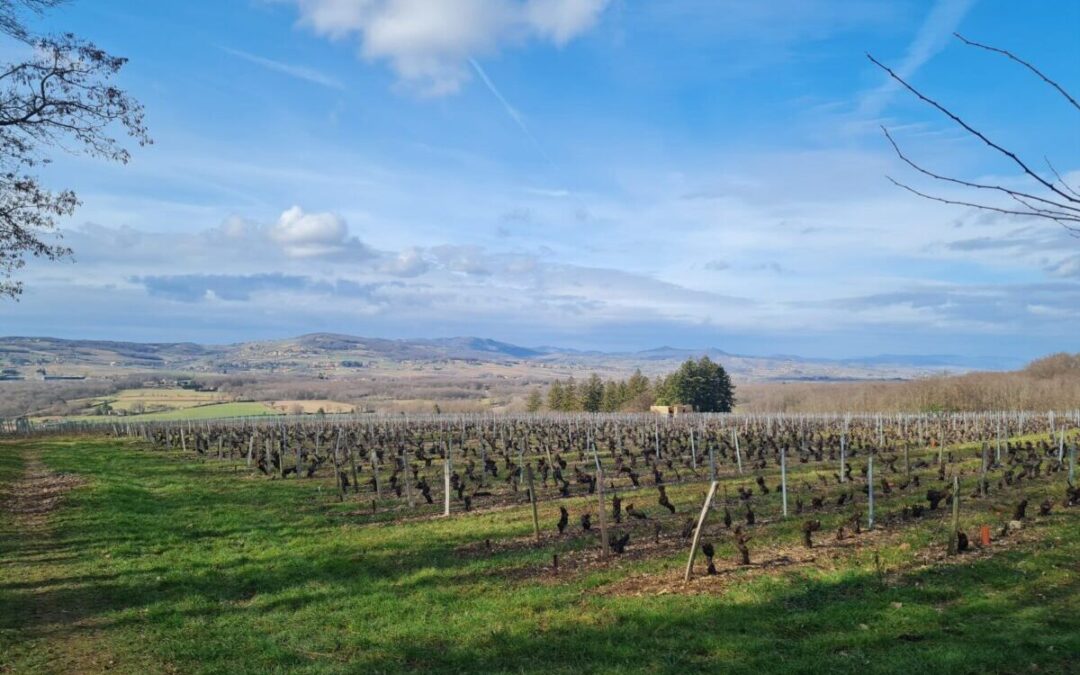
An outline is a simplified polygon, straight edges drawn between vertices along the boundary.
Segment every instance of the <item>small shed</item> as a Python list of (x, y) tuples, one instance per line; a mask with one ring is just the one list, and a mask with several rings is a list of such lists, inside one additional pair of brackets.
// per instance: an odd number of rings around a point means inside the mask
[(674, 417), (683, 414), (693, 413), (694, 411), (692, 406), (683, 404), (676, 404), (674, 405), (655, 405), (651, 406), (650, 411), (655, 414), (665, 415), (670, 417)]

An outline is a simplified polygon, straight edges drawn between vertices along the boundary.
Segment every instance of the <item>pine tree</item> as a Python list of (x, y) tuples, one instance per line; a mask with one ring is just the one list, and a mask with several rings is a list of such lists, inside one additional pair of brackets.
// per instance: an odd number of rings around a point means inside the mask
[(526, 400), (526, 411), (532, 413), (539, 411), (543, 405), (543, 399), (539, 389), (534, 388), (529, 393)]
[(582, 387), (581, 396), (581, 406), (584, 411), (589, 412), (599, 412), (602, 404), (604, 386), (602, 381), (596, 373), (593, 373)]
[(563, 387), (564, 396), (563, 397), (563, 406), (560, 410), (571, 412), (581, 410), (581, 402), (577, 384), (572, 375), (565, 383)]
[(565, 401), (565, 393), (562, 381), (556, 380), (551, 383), (548, 391), (547, 400), (547, 406), (549, 410), (556, 411), (560, 411), (564, 409)]

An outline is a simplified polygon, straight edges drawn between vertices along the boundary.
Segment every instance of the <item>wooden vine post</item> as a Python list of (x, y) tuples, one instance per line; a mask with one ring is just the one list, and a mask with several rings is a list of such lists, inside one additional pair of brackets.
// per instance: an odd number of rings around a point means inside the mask
[(732, 434), (734, 441), (735, 450), (736, 456), (737, 461), (738, 471), (740, 475), (743, 473), (742, 462), (740, 447), (737, 429), (732, 428)]
[(846, 482), (846, 445), (847, 437), (846, 432), (841, 436), (840, 447), (840, 464), (839, 468), (840, 482), (842, 483)]
[(376, 450), (372, 449), (370, 452), (370, 460), (372, 467), (373, 477), (375, 484), (377, 498), (381, 500), (382, 497), (381, 492), (381, 483), (379, 475), (378, 458)]
[(404, 479), (404, 488), (408, 506), (411, 508), (415, 508), (415, 500), (411, 489), (410, 474), (411, 473), (407, 458), (408, 456), (403, 446), (402, 448), (401, 460)]
[(448, 444), (446, 456), (444, 459), (444, 466), (443, 470), (444, 476), (444, 517), (450, 517), (451, 499), (451, 466), (450, 453)]
[(874, 494), (873, 471), (873, 464), (874, 454), (872, 450), (868, 457), (868, 475), (867, 479), (868, 497), (868, 529), (873, 529), (874, 523)]
[(535, 489), (533, 472), (531, 464), (526, 467), (526, 474), (529, 498), (531, 503), (532, 517), (534, 528), (534, 532), (537, 543), (539, 543), (541, 539), (540, 525), (539, 525), (537, 501)]
[(606, 507), (604, 495), (604, 478), (603, 471), (598, 452), (595, 444), (590, 436), (588, 442), (593, 453), (596, 470), (596, 479), (599, 504), (599, 522), (601, 530), (601, 544), (602, 546), (601, 557), (606, 558), (609, 552), (609, 541), (606, 523)]
[(960, 499), (958, 475), (954, 474), (953, 479), (952, 511), (951, 526), (951, 530), (949, 538), (949, 553), (955, 556), (958, 552), (959, 512), (959, 503)]
[(979, 492), (984, 499), (987, 495), (987, 474), (989, 466), (989, 444), (984, 442), (982, 446), (981, 469)]
[(337, 436), (332, 456), (334, 474), (336, 483), (339, 501), (344, 501), (345, 491), (339, 464), (339, 452), (341, 437), (341, 430), (338, 428)]
[(684, 576), (684, 582), (689, 582), (692, 572), (693, 565), (697, 550), (699, 545), (704, 523), (715, 495), (719, 482), (714, 480), (711, 484), (705, 500), (703, 504), (693, 536), (687, 564)]
[(347, 443), (350, 466), (350, 471), (354, 494), (358, 494), (359, 490), (355, 448)]
[(786, 474), (786, 446), (782, 446), (780, 451), (782, 503), (783, 516), (786, 518), (788, 514), (787, 479)]

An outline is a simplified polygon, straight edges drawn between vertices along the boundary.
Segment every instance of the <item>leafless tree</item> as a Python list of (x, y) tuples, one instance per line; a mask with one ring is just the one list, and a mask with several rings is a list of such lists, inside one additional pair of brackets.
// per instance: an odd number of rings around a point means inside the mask
[[(882, 129), (891, 146), (902, 161), (920, 173), (935, 180), (987, 193), (995, 193), (1006, 196), (1012, 201), (1004, 207), (978, 198), (964, 199), (949, 198), (919, 190), (890, 176), (886, 177), (898, 187), (924, 198), (948, 204), (964, 206), (1008, 215), (1038, 218), (1056, 222), (1074, 236), (1080, 236), (1080, 194), (1075, 187), (1068, 185), (1048, 158), (1044, 158), (1048, 174), (1042, 175), (1033, 168), (1033, 164), (988, 137), (942, 104), (926, 95), (871, 55), (866, 54), (870, 61), (883, 70), (894, 80), (922, 101), (936, 109), (969, 134), (1014, 164), (1033, 183), (1031, 189), (1019, 189), (1005, 185), (970, 181), (942, 174), (927, 168), (910, 158), (901, 148), (887, 128)], [(1001, 56), (1028, 70), (1065, 99), (1068, 104), (1080, 112), (1080, 104), (1067, 90), (1032, 64), (1009, 51), (970, 40), (955, 32), (955, 37), (966, 45)]]
[(125, 64), (127, 59), (116, 57), (71, 34), (39, 37), (33, 36), (21, 18), (26, 12), (39, 13), (60, 4), (63, 0), (0, 0), (0, 32), (31, 47), (31, 54), (25, 62), (0, 65), (0, 297), (16, 298), (23, 290), (22, 283), (11, 278), (33, 256), (54, 260), (70, 256), (71, 250), (62, 245), (57, 220), (72, 214), (79, 203), (74, 191), (46, 189), (32, 171), (50, 161), (48, 150), (59, 149), (125, 163), (131, 156), (112, 133), (118, 128), (142, 145), (151, 142), (144, 124), (142, 106), (110, 82)]

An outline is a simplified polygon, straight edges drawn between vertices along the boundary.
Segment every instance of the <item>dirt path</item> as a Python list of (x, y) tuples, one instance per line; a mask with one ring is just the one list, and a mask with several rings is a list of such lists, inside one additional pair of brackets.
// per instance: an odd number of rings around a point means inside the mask
[[(116, 661), (102, 645), (99, 622), (92, 608), (57, 602), (57, 594), (74, 586), (64, 562), (71, 554), (57, 537), (50, 517), (71, 490), (85, 483), (79, 476), (52, 472), (35, 453), (24, 454), (25, 469), (22, 477), (10, 485), (0, 497), (0, 507), (11, 519), (15, 534), (11, 558), (0, 557), (0, 562), (16, 598), (17, 624), (26, 641), (17, 650), (22, 653), (18, 659), (36, 672), (75, 673), (103, 672), (112, 669)], [(0, 659), (0, 672), (7, 672), (12, 666)]]

